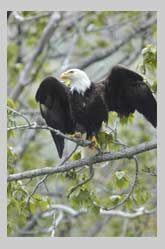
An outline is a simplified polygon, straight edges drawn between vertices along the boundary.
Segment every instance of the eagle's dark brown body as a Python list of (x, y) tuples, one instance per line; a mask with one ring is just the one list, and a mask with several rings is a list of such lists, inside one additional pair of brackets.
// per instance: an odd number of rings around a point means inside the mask
[[(41, 112), (48, 125), (63, 132), (64, 133), (71, 134), (78, 131), (87, 133), (87, 138), (97, 134), (101, 127), (103, 121), (108, 121), (108, 111), (115, 111), (122, 116), (127, 116), (136, 110), (144, 115), (149, 122), (155, 127), (157, 126), (157, 106), (155, 98), (154, 98), (150, 89), (144, 82), (142, 77), (138, 74), (122, 66), (118, 65), (113, 67), (108, 77), (104, 80), (95, 84), (91, 82), (91, 86), (82, 95), (76, 91), (71, 92), (69, 88), (55, 78), (49, 77), (43, 80), (36, 94), (36, 100), (40, 102)], [(62, 156), (64, 145), (64, 139), (54, 133), (52, 133), (60, 158)]]
[(88, 138), (93, 135), (96, 135), (97, 133), (100, 129), (103, 121), (108, 121), (108, 107), (105, 101), (105, 86), (102, 84), (94, 84), (92, 83), (90, 88), (82, 95), (76, 92), (76, 91), (72, 93), (69, 93), (69, 98), (71, 117), (74, 122), (75, 128), (74, 126), (75, 131), (86, 132), (87, 134), (87, 138)]

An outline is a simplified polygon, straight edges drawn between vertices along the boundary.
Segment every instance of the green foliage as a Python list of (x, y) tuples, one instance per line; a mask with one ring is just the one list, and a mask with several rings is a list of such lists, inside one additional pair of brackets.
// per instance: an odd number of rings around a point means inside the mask
[(106, 150), (108, 147), (110, 150), (111, 143), (113, 140), (113, 135), (106, 132), (102, 132), (102, 131), (97, 134), (98, 141), (102, 149), (102, 150)]
[(16, 105), (12, 99), (8, 98), (7, 103), (8, 106), (14, 109), (16, 108)]
[(8, 218), (8, 228), (9, 228), (8, 232), (8, 236), (10, 236), (15, 229), (17, 229), (17, 226), (21, 226), (20, 227), (26, 224), (26, 221), (28, 217), (29, 213), (26, 207), (26, 199), (28, 195), (27, 190), (22, 186), (21, 182), (13, 182), (8, 184), (8, 190), (7, 188), (8, 198), (8, 203), (7, 210)]
[(147, 44), (143, 50), (142, 51), (142, 62), (138, 65), (139, 71), (140, 69), (141, 74), (143, 74), (146, 81), (146, 83), (148, 83), (154, 93), (158, 92), (157, 91), (157, 80), (156, 76), (157, 62), (157, 51), (156, 47), (151, 44)]
[(96, 198), (94, 193), (90, 191), (85, 187), (83, 186), (73, 194), (72, 195), (70, 199), (71, 206), (76, 209), (87, 208), (88, 208), (89, 212), (91, 212), (94, 216), (99, 215), (100, 209), (94, 202)]
[(157, 67), (157, 52), (156, 48), (154, 48), (151, 44), (147, 44), (145, 48), (144, 48), (142, 52), (143, 58), (144, 71), (146, 68), (150, 70), (148, 71), (155, 71), (155, 70)]
[(80, 48), (84, 47), (89, 46), (89, 42), (85, 39), (83, 35), (79, 35), (77, 43)]
[(30, 108), (35, 109), (37, 108), (37, 104), (34, 98), (34, 95), (33, 97), (29, 97), (28, 100), (28, 104)]
[[(71, 170), (66, 172), (65, 175), (65, 177), (71, 180), (76, 180), (77, 178), (77, 174), (75, 169), (71, 169)], [(75, 152), (75, 154), (76, 154), (76, 153)], [(76, 160), (77, 160), (77, 159), (76, 158)]]
[(74, 161), (81, 159), (81, 151), (78, 152), (73, 154), (72, 159)]
[(49, 199), (45, 198), (43, 198), (40, 194), (36, 193), (33, 196), (33, 197), (30, 202), (30, 206), (29, 204), (31, 214), (34, 214), (32, 215), (36, 214), (38, 210), (42, 210), (40, 211), (45, 212), (49, 206)]
[(105, 48), (109, 46), (109, 43), (102, 39), (98, 39), (97, 42), (97, 47), (100, 47)]
[(128, 117), (124, 116), (121, 116), (120, 118), (120, 122), (123, 126), (124, 125), (128, 123), (133, 124), (134, 118), (134, 114), (131, 113)]

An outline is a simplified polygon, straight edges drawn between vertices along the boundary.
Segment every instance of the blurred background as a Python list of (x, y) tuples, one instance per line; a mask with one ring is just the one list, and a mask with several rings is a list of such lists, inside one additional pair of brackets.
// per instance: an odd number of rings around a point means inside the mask
[[(99, 12), (91, 11), (69, 12), (63, 11), (48, 12), (42, 11), (10, 11), (8, 15), (8, 107), (8, 127), (18, 126), (26, 124), (25, 118), (12, 111), (16, 110), (31, 122), (41, 122), (39, 107), (35, 100), (35, 94), (42, 80), (49, 75), (59, 78), (60, 74), (70, 68), (79, 68), (85, 71), (91, 80), (97, 82), (108, 75), (113, 65), (120, 63), (141, 74), (156, 96), (156, 71), (157, 45), (156, 12), (148, 11), (103, 11)], [(156, 236), (156, 151), (149, 151), (138, 156), (139, 171), (137, 183), (133, 193), (127, 202), (122, 205), (118, 210), (124, 213), (100, 214), (96, 204), (106, 207), (114, 206), (123, 199), (128, 192), (135, 176), (134, 161), (125, 159), (108, 162), (95, 167), (95, 174), (92, 180), (72, 193), (69, 199), (67, 194), (71, 188), (88, 177), (88, 169), (84, 168), (80, 170), (53, 175), (43, 179), (41, 177), (8, 183), (8, 236), (67, 236), (71, 237), (82, 236), (92, 237), (97, 236)], [(47, 167), (53, 167), (62, 162), (58, 157), (51, 135), (47, 130), (16, 129), (8, 132), (8, 166), (9, 174)], [(156, 135), (155, 129), (145, 120), (143, 116), (137, 113), (127, 119), (120, 119), (116, 113), (110, 113), (109, 118), (109, 126), (100, 134), (103, 147), (110, 151), (120, 150), (124, 146), (130, 146), (155, 139)], [(74, 147), (73, 143), (65, 141), (65, 148), (64, 157), (68, 155)], [(78, 149), (69, 160), (77, 160), (81, 158), (81, 150)], [(143, 210), (152, 210), (147, 213)]]

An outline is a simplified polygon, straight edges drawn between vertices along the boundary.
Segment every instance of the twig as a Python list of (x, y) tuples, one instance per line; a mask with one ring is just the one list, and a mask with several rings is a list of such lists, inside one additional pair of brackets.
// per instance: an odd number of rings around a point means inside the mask
[(60, 164), (60, 166), (64, 164), (64, 163), (68, 161), (78, 148), (79, 146), (77, 143), (76, 145), (72, 152), (70, 154), (69, 152), (69, 156), (68, 154)]
[(39, 125), (35, 123), (37, 122), (33, 122), (27, 125), (23, 125), (15, 126), (7, 128), (7, 132), (8, 131), (19, 129), (44, 129), (49, 130), (55, 133), (55, 134), (60, 136), (64, 138), (77, 144), (78, 145), (83, 147), (91, 145), (91, 141), (75, 138), (73, 138), (62, 133), (62, 132), (58, 130), (53, 128), (46, 125)]
[(64, 213), (60, 212), (58, 217), (57, 218), (56, 220), (56, 214), (54, 211), (53, 218), (53, 224), (51, 228), (50, 226), (51, 237), (54, 237), (55, 236), (55, 232), (57, 227), (60, 223), (63, 217), (63, 214)]
[(26, 116), (19, 112), (8, 106), (7, 105), (7, 109), (17, 115), (21, 117), (26, 121), (29, 126), (30, 126), (31, 123), (30, 122)]
[(30, 200), (37, 190), (40, 185), (47, 179), (49, 175), (48, 174), (44, 176), (35, 186), (32, 192), (29, 196), (27, 200), (27, 207), (29, 205), (30, 201)]
[(67, 197), (70, 198), (71, 194), (78, 188), (82, 186), (88, 182), (93, 178), (94, 174), (94, 170), (93, 165), (89, 165), (90, 173), (89, 177), (85, 180), (81, 182), (75, 186), (74, 185), (68, 194)]

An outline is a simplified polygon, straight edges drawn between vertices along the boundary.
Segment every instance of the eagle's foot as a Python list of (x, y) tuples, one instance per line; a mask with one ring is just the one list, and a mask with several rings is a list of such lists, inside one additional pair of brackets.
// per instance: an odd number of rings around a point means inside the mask
[(71, 138), (78, 138), (78, 139), (82, 138), (82, 133), (80, 132), (75, 132), (75, 133), (70, 135)]
[(99, 151), (101, 151), (101, 149), (100, 145), (97, 140), (96, 136), (92, 136), (90, 140), (92, 142), (91, 145), (88, 146), (92, 149), (95, 149)]

